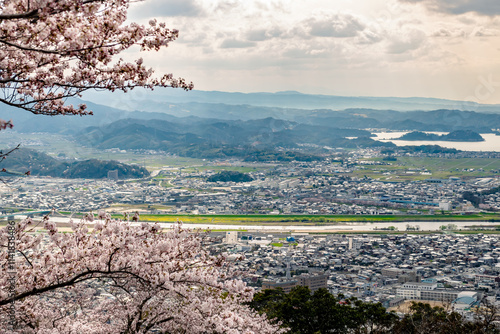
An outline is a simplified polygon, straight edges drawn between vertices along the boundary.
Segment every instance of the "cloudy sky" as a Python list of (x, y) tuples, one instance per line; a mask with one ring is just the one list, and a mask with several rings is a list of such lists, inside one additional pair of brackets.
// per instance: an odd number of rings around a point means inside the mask
[(171, 27), (180, 30), (180, 38), (163, 51), (140, 55), (159, 73), (172, 73), (194, 82), (196, 89), (248, 92), (269, 92), (295, 90), (306, 93), (359, 96), (417, 96), (467, 100), (484, 103), (500, 103), (500, 1), (495, 0), (249, 0), (147, 0), (132, 6), (130, 13), (130, 20), (145, 22), (154, 17)]

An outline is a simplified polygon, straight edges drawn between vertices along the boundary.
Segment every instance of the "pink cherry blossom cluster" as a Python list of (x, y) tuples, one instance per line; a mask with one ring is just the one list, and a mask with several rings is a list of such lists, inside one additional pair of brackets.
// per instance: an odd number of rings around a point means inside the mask
[(12, 120), (6, 121), (0, 119), (0, 130), (2, 130), (8, 128), (12, 128), (13, 126)]
[[(252, 299), (254, 291), (238, 278), (240, 274), (234, 270), (224, 255), (214, 255), (209, 252), (204, 235), (184, 229), (181, 223), (174, 224), (170, 230), (162, 231), (158, 224), (141, 224), (112, 220), (109, 214), (100, 211), (91, 225), (88, 219), (70, 223), (71, 233), (61, 233), (56, 225), (46, 217), (36, 224), (30, 217), (18, 223), (15, 230), (17, 255), (16, 262), (18, 277), (15, 297), (9, 296), (5, 272), (8, 254), (4, 247), (8, 240), (7, 228), (0, 229), (0, 333), (8, 333), (5, 310), (14, 302), (18, 327), (16, 333), (140, 333), (156, 332), (183, 333), (284, 333), (277, 325), (271, 324), (265, 316), (257, 314), (242, 303)], [(35, 228), (42, 225), (49, 233), (35, 233)]]
[[(36, 114), (54, 115), (65, 114), (82, 115), (91, 114), (84, 105), (74, 106), (65, 104), (65, 98), (76, 96), (89, 89), (116, 90), (127, 91), (136, 87), (178, 87), (189, 90), (194, 86), (181, 78), (175, 79), (171, 73), (156, 78), (152, 69), (144, 66), (141, 58), (132, 63), (116, 58), (119, 53), (135, 45), (144, 51), (157, 51), (178, 37), (178, 31), (167, 28), (164, 23), (158, 23), (153, 19), (147, 26), (134, 23), (125, 24), (128, 7), (131, 0), (2, 0), (0, 4), (0, 89), (3, 93), (0, 102), (27, 110)], [(0, 127), (7, 127), (10, 123), (2, 121)]]

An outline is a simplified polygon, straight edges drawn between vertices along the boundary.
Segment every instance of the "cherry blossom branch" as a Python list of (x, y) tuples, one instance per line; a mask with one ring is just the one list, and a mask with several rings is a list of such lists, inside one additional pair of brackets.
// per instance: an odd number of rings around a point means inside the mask
[[(72, 233), (59, 233), (56, 225), (46, 216), (42, 219), (44, 228), (48, 231), (45, 235), (28, 233), (33, 223), (30, 218), (19, 223), (16, 229), (17, 249), (25, 254), (31, 264), (27, 263), (26, 258), (17, 262), (18, 278), (18, 293), (14, 296), (7, 295), (4, 288), (8, 282), (5, 263), (7, 257), (4, 249), (0, 247), (0, 332), (4, 331), (1, 313), (15, 301), (19, 319), (26, 333), (58, 331), (62, 333), (80, 332), (84, 329), (90, 333), (145, 333), (149, 331), (203, 334), (208, 332), (224, 333), (245, 331), (266, 334), (277, 333), (281, 331), (277, 325), (270, 324), (265, 317), (254, 312), (241, 303), (251, 299), (254, 291), (232, 275), (236, 272), (224, 264), (224, 256), (213, 256), (202, 237), (182, 228), (180, 223), (173, 225), (171, 230), (161, 231), (159, 225), (143, 223), (139, 226), (124, 222), (111, 220), (110, 215), (100, 211), (96, 221), (93, 214), (78, 223), (71, 223)], [(5, 244), (9, 236), (5, 228), (0, 230), (0, 244)], [(111, 297), (96, 299), (95, 294), (102, 289)], [(94, 225), (91, 232), (86, 226), (90, 221)]]
[[(144, 67), (141, 58), (132, 63), (126, 63), (120, 60), (114, 65), (109, 65), (119, 53), (135, 45), (139, 45), (142, 51), (156, 51), (178, 38), (178, 30), (166, 28), (165, 24), (152, 19), (147, 26), (126, 22), (128, 6), (132, 1), (128, 0), (41, 0), (32, 2), (36, 8), (29, 8), (24, 0), (11, 0), (7, 2), (0, 2), (0, 89), (4, 94), (0, 102), (15, 107), (37, 114), (50, 115), (83, 115), (92, 114), (83, 106), (76, 107), (65, 105), (65, 98), (76, 96), (89, 89), (119, 90), (126, 91), (135, 87), (144, 87), (150, 89), (157, 87), (170, 87), (191, 90), (194, 85), (181, 78), (175, 80), (171, 74), (156, 78), (152, 69)], [(12, 125), (8, 122), (0, 121), (0, 129)]]
[[(25, 19), (35, 19), (39, 18), (39, 15), (40, 9), (36, 9), (22, 13), (10, 14), (0, 14), (0, 21), (12, 20)], [(105, 0), (82, 0), (84, 1), (79, 1), (83, 4), (81, 5), (87, 4), (107, 1)], [(65, 11), (62, 7), (61, 9), (51, 11), (50, 14), (54, 14), (63, 12), (68, 10), (68, 8), (65, 9)]]
[[(96, 270), (89, 270), (79, 274), (75, 276), (69, 280), (55, 284), (46, 286), (42, 288), (33, 288), (32, 290), (21, 293), (11, 298), (0, 300), (0, 306), (9, 304), (15, 301), (25, 299), (23, 298), (39, 295), (43, 293), (74, 285), (91, 279), (100, 278), (115, 278), (120, 277), (121, 274), (129, 275), (138, 279), (145, 281), (145, 280), (134, 273), (127, 271), (121, 270), (111, 271), (111, 272)], [(101, 274), (102, 276), (97, 277), (93, 276), (95, 274)]]
[(5, 153), (2, 152), (4, 151), (0, 151), (0, 159), (3, 160), (10, 154), (16, 150), (18, 150), (20, 148), (20, 144), (17, 145), (17, 146), (11, 149)]

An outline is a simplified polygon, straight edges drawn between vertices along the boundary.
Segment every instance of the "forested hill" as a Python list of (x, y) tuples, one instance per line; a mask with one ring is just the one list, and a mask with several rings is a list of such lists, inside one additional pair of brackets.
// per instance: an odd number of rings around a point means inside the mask
[(234, 182), (238, 183), (245, 182), (249, 182), (253, 180), (253, 179), (250, 175), (243, 173), (235, 171), (222, 171), (218, 173), (210, 176), (207, 179), (208, 182)]
[(292, 147), (302, 143), (306, 143), (335, 146), (337, 140), (347, 137), (368, 137), (372, 134), (367, 131), (355, 129), (346, 129), (317, 125), (310, 125), (271, 118), (258, 120), (238, 121), (207, 119), (198, 119), (194, 118), (189, 125), (179, 121), (127, 119), (118, 121), (102, 127), (91, 127), (82, 132), (79, 138), (82, 142), (87, 142), (99, 148), (108, 148), (119, 147), (124, 149), (157, 148), (167, 147), (177, 144), (197, 144), (206, 143), (212, 145), (251, 145), (256, 146), (267, 145)]
[[(102, 127), (91, 127), (81, 132), (78, 137), (78, 141), (99, 149), (119, 148), (129, 150), (152, 149), (195, 158), (213, 158), (236, 157), (255, 161), (264, 156), (272, 160), (288, 160), (281, 152), (281, 148), (295, 149), (304, 145), (314, 145), (319, 149), (326, 146), (331, 147), (345, 147), (354, 148), (359, 147), (384, 146), (391, 147), (395, 144), (377, 142), (370, 138), (371, 133), (363, 130), (304, 124), (271, 118), (258, 120), (236, 121), (193, 118), (189, 125), (179, 122), (160, 120), (143, 120), (133, 119), (121, 120)], [(311, 157), (299, 157), (296, 153), (293, 159), (300, 160), (305, 159), (310, 161)]]
[(70, 162), (53, 158), (42, 152), (29, 149), (21, 148), (9, 154), (7, 158), (1, 162), (0, 167), (12, 173), (23, 174), (29, 171), (32, 175), (68, 178), (86, 178), (99, 179), (108, 177), (108, 171), (117, 170), (119, 179), (142, 178), (149, 176), (149, 172), (141, 166), (129, 165), (114, 161), (105, 161), (93, 159), (81, 161), (72, 161)]
[(442, 141), (465, 142), (475, 142), (484, 141), (484, 139), (479, 133), (469, 130), (457, 130), (443, 135), (433, 134), (416, 131), (408, 133), (397, 139), (400, 140), (415, 141)]

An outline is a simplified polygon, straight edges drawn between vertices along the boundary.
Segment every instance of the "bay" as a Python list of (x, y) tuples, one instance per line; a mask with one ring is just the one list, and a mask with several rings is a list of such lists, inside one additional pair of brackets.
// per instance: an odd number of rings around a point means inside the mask
[[(486, 140), (482, 142), (461, 142), (439, 141), (414, 141), (396, 140), (400, 137), (405, 134), (411, 131), (402, 131), (400, 132), (382, 132), (374, 133), (375, 137), (373, 139), (385, 142), (391, 142), (398, 146), (408, 146), (431, 145), (437, 145), (448, 148), (453, 148), (464, 151), (472, 151), (495, 152), (500, 152), (500, 136), (493, 134), (480, 134)], [(447, 134), (442, 132), (427, 132), (425, 133), (442, 134)]]

